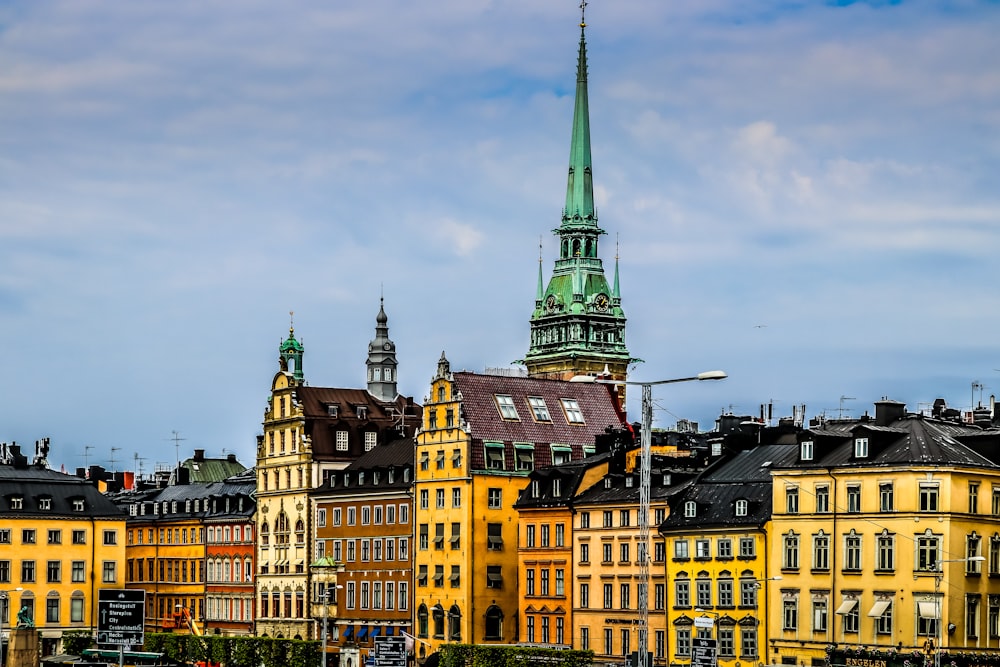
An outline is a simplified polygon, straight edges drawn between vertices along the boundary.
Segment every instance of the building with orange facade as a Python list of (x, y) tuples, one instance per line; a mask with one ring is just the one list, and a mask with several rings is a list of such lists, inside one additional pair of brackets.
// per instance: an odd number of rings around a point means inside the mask
[(206, 537), (206, 599), (205, 632), (211, 634), (236, 635), (252, 635), (254, 624), (254, 575), (255, 569), (254, 526), (256, 478), (252, 469), (211, 486), (208, 511), (204, 518)]

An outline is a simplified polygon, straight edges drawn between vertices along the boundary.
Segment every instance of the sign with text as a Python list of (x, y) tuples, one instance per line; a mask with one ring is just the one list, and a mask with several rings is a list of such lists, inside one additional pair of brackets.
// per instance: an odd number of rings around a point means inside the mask
[(97, 643), (102, 644), (109, 644), (122, 646), (129, 645), (141, 646), (144, 642), (145, 590), (100, 589), (98, 599)]
[(707, 638), (694, 638), (692, 641), (692, 658), (691, 663), (692, 667), (716, 667), (717, 663), (717, 644), (715, 639)]
[(374, 638), (375, 646), (374, 655), (373, 653), (375, 667), (406, 667), (407, 662), (406, 645), (406, 639), (402, 636), (377, 636)]

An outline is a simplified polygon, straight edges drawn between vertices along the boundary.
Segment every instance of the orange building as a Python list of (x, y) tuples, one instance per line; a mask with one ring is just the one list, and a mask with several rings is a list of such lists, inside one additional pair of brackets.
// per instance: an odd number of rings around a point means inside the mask
[(212, 485), (208, 511), (204, 519), (206, 531), (206, 599), (205, 632), (226, 635), (252, 635), (254, 626), (254, 524), (256, 479), (254, 471), (249, 470), (242, 474)]

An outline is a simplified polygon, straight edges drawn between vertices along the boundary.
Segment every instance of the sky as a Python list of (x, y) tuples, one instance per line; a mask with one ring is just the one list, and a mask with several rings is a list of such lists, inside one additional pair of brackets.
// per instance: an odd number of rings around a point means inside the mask
[[(305, 348), (304, 371), (312, 386), (364, 387), (366, 356), (382, 294), (399, 358), (400, 391), (422, 402), (443, 350), (456, 371), (506, 367), (527, 352), (541, 241), (544, 275), (552, 270), (568, 162), (580, 14), (577, 0), (288, 0), (121, 2), (109, 0), (0, 1), (0, 351), (5, 375), (0, 400), (0, 442), (50, 440), (52, 466), (154, 467), (202, 447), (211, 457), (234, 453), (249, 466), (290, 313)], [(1000, 2), (814, 2), (787, 0), (591, 0), (586, 12), (594, 176), (605, 266), (610, 276), (618, 252), (629, 352), (640, 360), (630, 378), (648, 382), (722, 368), (730, 377), (722, 382), (671, 385), (655, 389), (657, 427), (688, 418), (709, 429), (721, 411), (755, 415), (768, 402), (778, 418), (804, 403), (807, 416), (859, 416), (884, 396), (923, 410), (938, 396), (962, 409), (1000, 390), (1000, 289), (1000, 70), (997, 66)], [(627, 407), (639, 419), (638, 390)]]

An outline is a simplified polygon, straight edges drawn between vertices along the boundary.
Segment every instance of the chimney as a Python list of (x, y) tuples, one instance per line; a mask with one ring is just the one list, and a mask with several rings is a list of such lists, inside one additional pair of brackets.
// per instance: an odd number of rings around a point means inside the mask
[(227, 454), (227, 462), (232, 463), (236, 463), (237, 461), (236, 456), (234, 453), (231, 453)]
[(906, 407), (904, 403), (891, 400), (887, 398), (883, 398), (882, 400), (875, 403), (875, 424), (879, 426), (888, 426), (893, 422), (903, 418), (906, 414)]
[(205, 449), (194, 449), (194, 461), (200, 462), (205, 460)]
[(190, 484), (190, 471), (187, 467), (182, 465), (177, 468), (177, 473), (176, 477), (175, 484), (180, 485), (186, 485)]

